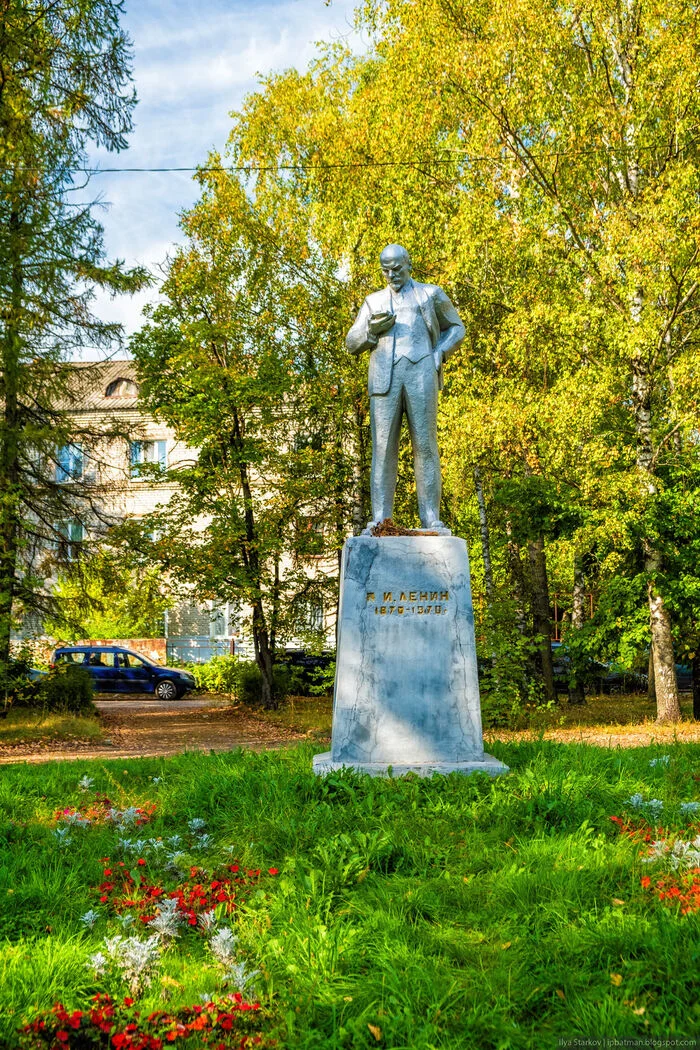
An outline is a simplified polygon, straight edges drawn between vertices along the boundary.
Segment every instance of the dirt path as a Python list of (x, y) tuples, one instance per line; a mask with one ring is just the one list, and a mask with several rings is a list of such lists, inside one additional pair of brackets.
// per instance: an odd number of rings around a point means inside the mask
[(149, 699), (97, 700), (96, 704), (107, 735), (105, 740), (98, 744), (91, 741), (48, 741), (40, 745), (35, 742), (20, 743), (0, 747), (0, 764), (93, 758), (128, 758), (177, 754), (186, 750), (207, 751), (226, 751), (241, 747), (259, 750), (279, 747), (305, 739), (304, 734), (260, 720), (247, 710), (232, 707), (227, 702), (208, 699), (196, 699), (168, 702)]
[[(247, 709), (231, 707), (228, 702), (205, 697), (169, 702), (148, 698), (96, 700), (96, 704), (107, 738), (98, 744), (85, 740), (30, 742), (0, 746), (0, 764), (88, 758), (127, 758), (176, 754), (187, 750), (204, 751), (226, 751), (241, 747), (257, 750), (276, 748), (308, 739), (308, 735), (259, 718)], [(570, 727), (552, 727), (545, 730), (542, 738), (560, 743), (582, 743), (611, 748), (622, 747), (626, 748), (678, 742), (700, 742), (700, 723), (691, 721), (665, 726), (649, 721), (639, 721), (629, 725), (594, 725)], [(493, 741), (512, 742), (541, 739), (541, 733), (535, 730), (515, 731), (491, 729), (484, 732), (484, 743), (487, 751)]]
[(619, 747), (625, 748), (644, 747), (655, 744), (694, 743), (700, 742), (700, 722), (682, 722), (675, 724), (660, 724), (650, 721), (624, 725), (598, 725), (563, 727), (546, 729), (543, 734), (536, 730), (513, 731), (501, 729), (488, 729), (484, 731), (484, 744), (487, 750), (491, 741), (512, 742), (536, 740), (542, 739), (559, 743), (574, 744), (590, 744), (602, 747), (614, 748)]

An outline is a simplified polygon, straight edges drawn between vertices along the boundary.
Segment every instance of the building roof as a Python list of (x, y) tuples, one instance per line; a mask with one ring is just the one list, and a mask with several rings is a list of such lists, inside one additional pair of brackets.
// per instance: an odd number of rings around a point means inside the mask
[(119, 379), (123, 379), (138, 388), (135, 365), (131, 360), (115, 360), (111, 361), (92, 361), (76, 362), (71, 366), (75, 371), (75, 379), (69, 406), (72, 411), (102, 409), (112, 411), (122, 409), (135, 409), (138, 403), (138, 395), (107, 394), (108, 389), (117, 385)]

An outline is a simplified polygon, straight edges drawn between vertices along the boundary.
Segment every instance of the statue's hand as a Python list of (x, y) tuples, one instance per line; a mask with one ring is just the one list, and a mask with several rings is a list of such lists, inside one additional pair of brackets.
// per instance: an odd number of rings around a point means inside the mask
[(395, 314), (386, 311), (384, 312), (372, 314), (369, 320), (368, 325), (369, 332), (373, 336), (378, 337), (384, 334), (392, 328), (395, 322)]

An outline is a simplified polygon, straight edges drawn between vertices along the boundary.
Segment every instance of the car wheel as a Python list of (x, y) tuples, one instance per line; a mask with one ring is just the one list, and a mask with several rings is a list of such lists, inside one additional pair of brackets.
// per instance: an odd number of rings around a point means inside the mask
[(165, 680), (158, 682), (155, 688), (155, 694), (160, 700), (171, 701), (178, 699), (178, 689), (174, 682), (170, 680)]

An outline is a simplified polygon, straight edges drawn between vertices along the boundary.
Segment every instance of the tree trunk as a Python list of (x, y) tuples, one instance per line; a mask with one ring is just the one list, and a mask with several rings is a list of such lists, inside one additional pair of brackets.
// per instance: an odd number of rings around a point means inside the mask
[(662, 596), (657, 590), (653, 576), (654, 564), (647, 567), (652, 574), (648, 586), (654, 668), (654, 677), (657, 701), (657, 722), (678, 722), (682, 717), (678, 695), (670, 616)]
[[(644, 565), (648, 578), (648, 598), (651, 632), (651, 648), (654, 666), (654, 679), (657, 703), (657, 720), (663, 722), (680, 720), (681, 714), (675, 671), (670, 613), (656, 581), (662, 569), (661, 553), (650, 537), (646, 536), (644, 540)], [(634, 412), (637, 443), (637, 465), (647, 494), (653, 499), (657, 492), (652, 441), (652, 393), (648, 364), (639, 356), (632, 361), (632, 401)]]
[(550, 702), (556, 702), (550, 635), (551, 626), (550, 620), (548, 586), (543, 538), (539, 537), (536, 541), (528, 541), (528, 550), (532, 590), (533, 627), (537, 642), (540, 668), (546, 700)]
[(273, 665), (275, 660), (277, 628), (279, 617), (280, 574), (280, 562), (279, 555), (275, 554), (274, 561), (274, 579), (273, 584), (272, 607), (271, 623), (269, 635), (269, 644)]
[(492, 611), (494, 595), (494, 586), (490, 544), (490, 538), (483, 487), (478, 466), (474, 463), (473, 468), (473, 475), (478, 508), (482, 554), (484, 567), (484, 580), (487, 608), (490, 615)]
[[(585, 618), (585, 578), (583, 570), (583, 560), (578, 554), (574, 560), (574, 579), (572, 599), (571, 631), (579, 631), (583, 626)], [(569, 703), (573, 705), (583, 705), (586, 701), (581, 668), (572, 663), (569, 685)]]
[(525, 611), (525, 582), (519, 545), (512, 539), (512, 530), (510, 522), (506, 521), (506, 533), (508, 537), (507, 550), (508, 561), (511, 577), (515, 606), (516, 623), (518, 631), (523, 637), (527, 635), (527, 621)]
[(654, 667), (653, 648), (650, 646), (648, 662), (648, 689), (647, 694), (649, 700), (655, 702), (656, 698)]
[(697, 646), (692, 661), (692, 683), (693, 705), (693, 718), (700, 721), (700, 646)]
[(12, 625), (12, 612), (17, 583), (17, 566), (18, 542), (21, 514), (19, 487), (19, 431), (21, 426), (19, 407), (19, 373), (21, 340), (19, 329), (23, 287), (19, 249), (20, 221), (16, 213), (11, 214), (9, 226), (10, 253), (12, 257), (10, 309), (1, 346), (0, 397), (3, 412), (0, 427), (0, 689), (6, 698), (7, 681)]
[(257, 532), (255, 524), (253, 497), (248, 474), (248, 465), (244, 455), (242, 423), (238, 413), (234, 411), (234, 438), (244, 503), (244, 515), (246, 538), (242, 548), (242, 555), (249, 579), (253, 588), (252, 605), (252, 625), (255, 659), (262, 676), (261, 704), (268, 709), (278, 706), (274, 692), (273, 673), (274, 658), (264, 611), (262, 593), (262, 579)]

